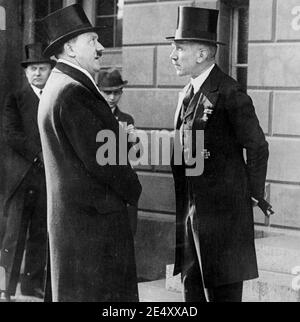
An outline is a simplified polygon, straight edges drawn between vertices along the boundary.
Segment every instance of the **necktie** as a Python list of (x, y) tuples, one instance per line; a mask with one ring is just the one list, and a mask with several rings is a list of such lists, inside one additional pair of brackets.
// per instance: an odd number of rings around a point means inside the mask
[(42, 95), (43, 91), (44, 90), (40, 90), (39, 94)]
[(183, 119), (184, 114), (186, 111), (188, 107), (190, 102), (194, 95), (194, 90), (192, 84), (190, 84), (188, 89), (187, 90), (183, 100), (182, 117)]

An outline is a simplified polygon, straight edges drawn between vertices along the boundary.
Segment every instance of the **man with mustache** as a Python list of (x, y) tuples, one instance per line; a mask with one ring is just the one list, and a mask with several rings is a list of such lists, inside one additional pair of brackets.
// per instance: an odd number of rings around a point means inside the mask
[[(184, 291), (184, 301), (238, 302), (242, 300), (243, 281), (258, 277), (257, 265), (254, 241), (253, 205), (265, 206), (264, 195), (268, 155), (268, 145), (256, 115), (251, 99), (236, 81), (221, 71), (215, 60), (218, 42), (217, 33), (218, 10), (192, 7), (179, 7), (177, 29), (174, 37), (168, 37), (172, 42), (173, 49), (170, 57), (178, 76), (190, 76), (191, 80), (181, 93), (175, 117), (175, 128), (181, 142), (184, 157), (198, 151), (194, 141), (189, 145), (188, 139), (195, 136), (196, 130), (204, 136), (204, 150), (199, 152), (203, 153), (204, 173), (196, 173), (187, 158), (182, 165), (173, 158), (172, 167), (175, 184), (176, 200), (176, 245), (175, 274), (181, 273)], [(246, 161), (243, 156), (243, 148), (246, 153)]]
[(97, 155), (102, 145), (97, 136), (105, 131), (113, 136), (116, 140), (113, 147), (118, 158), (119, 147), (118, 140), (121, 129), (110, 108), (100, 92), (94, 80), (95, 73), (99, 72), (101, 65), (100, 57), (104, 49), (98, 38), (97, 29), (91, 25), (82, 8), (78, 3), (54, 12), (42, 20), (50, 42), (44, 53), (48, 56), (55, 55), (58, 59), (56, 67), (51, 74), (40, 103), (38, 120), (41, 136), (46, 175), (48, 206), (48, 222), (52, 299), (56, 302), (73, 302), (138, 301), (137, 281), (133, 239), (127, 212), (127, 205), (136, 205), (141, 192), (141, 186), (137, 176), (128, 162), (122, 165), (117, 161), (113, 163), (103, 163), (104, 155)]
[(8, 149), (8, 158), (5, 183), (6, 187), (4, 206), (4, 214), (7, 218), (7, 225), (1, 251), (1, 266), (5, 267), (6, 277), (6, 293), (8, 297), (15, 295), (24, 251), (26, 247), (24, 274), (21, 279), (21, 291), (23, 295), (43, 297), (43, 286), (46, 257), (46, 241), (47, 237), (46, 222), (46, 186), (42, 150), (37, 122), (38, 106), (44, 86), (56, 62), (41, 55), (44, 48), (40, 42), (25, 46), (26, 60), (21, 63), (28, 81), (24, 88), (12, 94), (8, 95), (3, 113), (3, 133)]

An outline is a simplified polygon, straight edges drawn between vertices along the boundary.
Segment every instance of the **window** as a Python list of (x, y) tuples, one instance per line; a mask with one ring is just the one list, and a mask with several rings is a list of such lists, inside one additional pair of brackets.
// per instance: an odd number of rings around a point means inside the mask
[(100, 40), (101, 44), (105, 47), (111, 48), (116, 47), (122, 47), (122, 25), (124, 4), (124, 0), (96, 0), (96, 26), (101, 27), (100, 33), (101, 37)]
[(6, 12), (4, 7), (0, 6), (0, 30), (6, 30)]
[(63, 0), (35, 0), (35, 19), (36, 17), (35, 26), (35, 41), (40, 42), (44, 42), (47, 37), (45, 33), (38, 20), (59, 9), (63, 7)]
[(237, 80), (243, 87), (246, 91), (247, 85), (247, 79), (248, 57), (248, 40), (249, 18), (249, 1), (234, 1), (234, 6), (232, 9), (231, 44), (231, 55), (230, 70), (231, 76)]
[(53, 12), (63, 7), (63, 0), (35, 0), (36, 19), (40, 19)]

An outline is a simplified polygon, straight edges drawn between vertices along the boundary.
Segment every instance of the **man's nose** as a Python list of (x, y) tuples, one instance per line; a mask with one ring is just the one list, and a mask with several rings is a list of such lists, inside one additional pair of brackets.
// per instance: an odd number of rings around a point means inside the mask
[(177, 58), (176, 49), (172, 50), (172, 51), (169, 57), (170, 57), (171, 60), (177, 60)]
[(37, 75), (40, 75), (41, 73), (40, 69), (38, 67), (35, 71), (36, 76)]
[(96, 50), (99, 51), (104, 51), (105, 48), (103, 46), (98, 40), (97, 42), (97, 46)]

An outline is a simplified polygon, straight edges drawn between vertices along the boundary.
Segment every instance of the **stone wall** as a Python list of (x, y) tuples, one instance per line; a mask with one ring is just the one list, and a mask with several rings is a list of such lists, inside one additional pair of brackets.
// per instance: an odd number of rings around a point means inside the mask
[(300, 63), (299, 55), (300, 49), (300, 3), (296, 0), (250, 0), (249, 58), (248, 81), (248, 90), (255, 103), (257, 113), (270, 145), (270, 158), (267, 178), (270, 185), (270, 200), (277, 214), (271, 218), (271, 225), (285, 227), (300, 228), (300, 168), (299, 164), (300, 148)]

